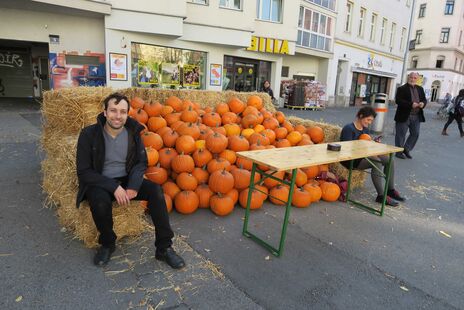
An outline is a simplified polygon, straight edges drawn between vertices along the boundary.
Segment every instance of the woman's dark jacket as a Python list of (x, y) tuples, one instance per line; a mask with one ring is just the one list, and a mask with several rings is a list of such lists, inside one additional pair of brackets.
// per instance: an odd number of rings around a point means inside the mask
[[(397, 105), (397, 109), (394, 118), (395, 122), (406, 122), (408, 119), (412, 109), (412, 100), (410, 87), (408, 83), (398, 87), (395, 99)], [(424, 89), (420, 86), (416, 86), (419, 97), (420, 102), (422, 102), (426, 105), (427, 101), (425, 95)], [(425, 116), (424, 118), (423, 108), (421, 108), (418, 113), (419, 121), (421, 122), (425, 122)]]
[[(76, 206), (79, 207), (79, 204), (84, 200), (86, 191), (89, 186), (98, 186), (113, 194), (119, 185), (118, 181), (112, 178), (107, 177), (102, 174), (105, 157), (105, 144), (103, 134), (104, 126), (106, 122), (106, 118), (102, 113), (97, 116), (97, 123), (84, 128), (81, 132), (78, 140), (76, 162), (79, 185), (79, 189), (76, 200)], [(127, 188), (138, 191), (143, 181), (143, 176), (147, 166), (147, 157), (144, 145), (141, 140), (140, 132), (144, 129), (139, 123), (129, 117), (124, 125), (128, 133), (128, 149), (126, 161), (126, 170), (128, 177)]]

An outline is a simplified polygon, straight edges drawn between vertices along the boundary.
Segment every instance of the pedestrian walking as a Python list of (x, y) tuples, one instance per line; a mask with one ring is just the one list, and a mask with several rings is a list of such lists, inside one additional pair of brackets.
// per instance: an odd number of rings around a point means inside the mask
[(104, 100), (104, 111), (97, 116), (97, 124), (88, 126), (81, 131), (78, 141), (76, 162), (79, 185), (79, 190), (76, 202), (78, 208), (81, 201), (86, 199), (89, 203), (93, 219), (98, 230), (100, 247), (94, 257), (94, 264), (98, 266), (105, 266), (110, 260), (111, 255), (115, 250), (115, 242), (117, 237), (113, 230), (112, 203), (115, 199), (119, 205), (127, 205), (132, 200), (148, 200), (148, 209), (155, 228), (155, 258), (164, 261), (173, 268), (177, 269), (185, 266), (185, 262), (172, 248), (172, 239), (174, 235), (170, 226), (168, 213), (162, 189), (159, 185), (143, 178), (147, 165), (147, 156), (140, 135), (143, 128), (138, 122), (128, 117), (130, 107), (128, 98), (115, 92)]
[(464, 109), (464, 89), (460, 89), (458, 96), (454, 99), (454, 102), (450, 103), (447, 108), (448, 116), (448, 121), (446, 122), (442, 131), (442, 135), (448, 136), (447, 129), (449, 125), (454, 121), (452, 120), (456, 120), (460, 134), (461, 137), (464, 137), (464, 133), (462, 125), (462, 120)]
[[(407, 158), (412, 159), (410, 152), (412, 151), (419, 137), (420, 129), (420, 123), (425, 122), (425, 119), (423, 110), (427, 103), (424, 90), (421, 86), (416, 85), (419, 75), (417, 72), (411, 72), (408, 76), (408, 82), (402, 86), (398, 87), (395, 99), (397, 105), (397, 109), (394, 118), (395, 122), (395, 145), (404, 149), (404, 151), (395, 154), (396, 157), (403, 159)], [(406, 138), (409, 129), (409, 136)]]
[[(371, 169), (371, 178), (377, 193), (376, 202), (383, 203), (384, 187), (382, 184), (383, 177), (378, 174), (378, 171), (383, 171), (386, 176), (388, 172), (387, 168), (390, 156), (384, 155), (379, 156), (369, 157), (369, 161), (363, 158), (354, 160), (353, 167), (354, 169), (361, 170)], [(376, 116), (375, 110), (370, 105), (362, 108), (357, 112), (355, 121), (344, 126), (341, 133), (340, 140), (345, 141), (358, 140), (362, 134), (368, 134), (368, 126), (372, 123)], [(390, 170), (391, 172), (389, 181), (386, 201), (386, 205), (394, 207), (399, 205), (398, 201), (406, 201), (395, 188), (394, 183), (394, 162), (392, 160)], [(349, 169), (350, 161), (344, 161), (340, 163)], [(380, 142), (379, 138), (374, 141)]]

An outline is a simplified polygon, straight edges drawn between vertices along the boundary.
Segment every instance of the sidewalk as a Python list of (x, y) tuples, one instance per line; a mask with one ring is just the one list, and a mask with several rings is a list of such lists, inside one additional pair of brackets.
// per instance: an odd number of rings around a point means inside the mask
[[(0, 104), (0, 170), (1, 182), (0, 215), (1, 309), (262, 309), (464, 309), (462, 260), (464, 253), (464, 212), (461, 189), (464, 166), (457, 165), (464, 151), (464, 142), (451, 127), (445, 141), (440, 133), (443, 122), (433, 118), (433, 107), (428, 108), (417, 147), (412, 153), (414, 160), (396, 160), (397, 186), (409, 199), (398, 209), (387, 208), (385, 217), (379, 217), (341, 203), (330, 204), (321, 202), (306, 209), (292, 209), (284, 253), (281, 258), (276, 258), (255, 243), (241, 235), (244, 211), (240, 206), (228, 217), (220, 218), (205, 209), (188, 216), (172, 213), (171, 220), (177, 235), (176, 246), (186, 259), (188, 267), (181, 271), (174, 271), (154, 259), (153, 239), (149, 234), (137, 240), (125, 240), (119, 245), (112, 262), (104, 269), (94, 267), (91, 262), (93, 251), (87, 249), (59, 226), (53, 211), (42, 207), (44, 197), (40, 187), (40, 154), (37, 150), (40, 136), (40, 115), (36, 106), (29, 107)], [(267, 204), (261, 211), (251, 213), (250, 228), (272, 241), (277, 240), (283, 216), (281, 208)], [(286, 114), (342, 125), (353, 120), (357, 108), (329, 108), (323, 111), (297, 111), (281, 109)], [(393, 113), (388, 113), (385, 135), (385, 143), (393, 142)], [(373, 189), (368, 180), (365, 188), (354, 193), (372, 200)]]

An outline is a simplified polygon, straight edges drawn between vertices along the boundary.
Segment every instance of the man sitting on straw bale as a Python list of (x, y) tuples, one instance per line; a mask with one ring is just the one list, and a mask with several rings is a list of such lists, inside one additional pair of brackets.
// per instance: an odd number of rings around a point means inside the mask
[(107, 97), (104, 101), (104, 110), (97, 118), (97, 124), (86, 127), (81, 131), (78, 142), (76, 163), (79, 182), (79, 191), (77, 197), (77, 207), (85, 198), (89, 203), (94, 222), (99, 232), (99, 242), (101, 246), (97, 251), (94, 257), (94, 263), (98, 266), (106, 265), (115, 249), (116, 236), (113, 230), (112, 201), (116, 200), (119, 205), (128, 205), (132, 199), (137, 200), (147, 200), (149, 211), (156, 229), (155, 254), (156, 259), (164, 261), (173, 268), (177, 269), (185, 266), (185, 262), (172, 248), (172, 239), (174, 235), (170, 225), (167, 209), (162, 188), (157, 184), (143, 178), (144, 173), (147, 167), (147, 157), (144, 146), (140, 137), (140, 133), (143, 128), (138, 122), (128, 117), (130, 107), (128, 97), (115, 93)]

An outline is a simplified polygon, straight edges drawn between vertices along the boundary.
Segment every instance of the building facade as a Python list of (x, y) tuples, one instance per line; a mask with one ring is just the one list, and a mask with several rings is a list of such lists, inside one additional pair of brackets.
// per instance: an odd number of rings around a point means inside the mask
[(120, 0), (102, 1), (90, 0), (21, 0), (0, 2), (0, 91), (0, 96), (13, 97), (40, 97), (43, 90), (74, 86), (148, 87), (157, 88), (259, 91), (264, 81), (269, 80), (277, 98), (280, 92), (282, 79), (320, 80), (325, 85), (329, 77), (327, 68), (333, 53), (333, 39), (336, 20), (335, 0), (307, 0), (295, 1), (273, 0), (184, 0), (157, 1), (147, 0), (128, 1)]
[(339, 0), (338, 5), (338, 16), (335, 34), (334, 57), (329, 66), (329, 70), (335, 78), (330, 80), (328, 87), (328, 92), (335, 105), (341, 106), (371, 104), (376, 93), (386, 93), (390, 101), (394, 96), (397, 87), (402, 83), (403, 69), (410, 25), (411, 14), (413, 0)]
[(429, 101), (438, 101), (444, 98), (447, 92), (455, 96), (458, 94), (459, 90), (464, 88), (464, 40), (463, 36), (464, 24), (464, 5), (463, 1), (448, 0), (417, 0), (414, 13), (414, 24), (411, 35), (411, 48), (407, 64), (408, 73), (414, 71), (419, 73), (421, 77), (420, 83), (424, 88), (427, 97)]

